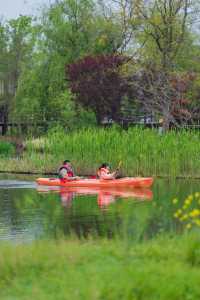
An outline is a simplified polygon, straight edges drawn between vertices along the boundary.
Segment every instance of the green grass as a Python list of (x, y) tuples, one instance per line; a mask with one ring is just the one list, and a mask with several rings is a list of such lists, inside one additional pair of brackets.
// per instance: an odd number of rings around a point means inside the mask
[(35, 139), (30, 139), (26, 141), (26, 150), (20, 159), (0, 159), (0, 170), (32, 171), (45, 172), (56, 172), (59, 166), (64, 159), (69, 159), (73, 162), (77, 174), (84, 175), (96, 173), (98, 166), (103, 162), (109, 162), (114, 169), (122, 160), (121, 176), (150, 176), (154, 175), (169, 176), (188, 176), (195, 177), (200, 176), (200, 133), (192, 131), (171, 131), (160, 136), (157, 130), (135, 128), (131, 128), (127, 131), (114, 127), (109, 129), (103, 128), (86, 129), (74, 132), (66, 133), (62, 131), (56, 132), (54, 131), (43, 137)]
[(159, 237), (151, 241), (147, 241), (141, 244), (132, 245), (128, 245), (119, 241), (107, 240), (67, 241), (61, 240), (54, 242), (46, 241), (40, 242), (30, 245), (20, 245), (16, 246), (6, 245), (0, 247), (0, 299), (3, 300), (13, 299), (18, 300), (33, 299), (42, 300), (48, 299), (53, 300), (70, 299), (115, 300), (119, 299), (128, 300), (158, 300), (199, 299), (200, 295), (199, 283), (200, 273), (200, 239), (198, 233), (189, 233), (182, 236), (170, 238), (165, 236)]
[(0, 141), (0, 158), (12, 157), (15, 153), (15, 149), (14, 145), (11, 144), (11, 143), (4, 141)]

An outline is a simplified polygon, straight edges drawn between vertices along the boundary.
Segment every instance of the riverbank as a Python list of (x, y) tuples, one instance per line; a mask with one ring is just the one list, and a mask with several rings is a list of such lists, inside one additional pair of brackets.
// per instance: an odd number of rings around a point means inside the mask
[(13, 299), (17, 300), (30, 299), (75, 299), (107, 299), (111, 300), (122, 299), (134, 299), (149, 300), (154, 299), (167, 300), (188, 299), (195, 300), (200, 298), (199, 282), (200, 272), (199, 268), (200, 260), (199, 256), (200, 250), (200, 243), (199, 234), (194, 232), (175, 237), (163, 236), (158, 237), (151, 241), (146, 241), (140, 244), (132, 244), (115, 240), (93, 240), (75, 241), (61, 240), (54, 242), (50, 241), (46, 241), (23, 245), (5, 245), (0, 247), (0, 265), (1, 269), (0, 278), (0, 297), (2, 300)]
[(191, 131), (172, 131), (165, 134), (161, 135), (156, 130), (136, 128), (131, 128), (127, 131), (117, 128), (90, 129), (73, 132), (67, 134), (62, 131), (53, 132), (49, 132), (46, 136), (35, 139), (29, 139), (24, 142), (24, 151), (18, 156), (0, 157), (0, 171), (5, 172), (15, 172), (49, 174), (56, 174), (59, 165), (66, 159), (70, 159), (75, 167), (76, 173), (80, 175), (88, 175), (95, 174), (98, 167), (101, 163), (105, 161), (110, 163), (113, 170), (117, 167), (120, 161), (122, 161), (121, 172), (120, 176), (152, 176), (186, 178), (200, 178), (200, 133)]

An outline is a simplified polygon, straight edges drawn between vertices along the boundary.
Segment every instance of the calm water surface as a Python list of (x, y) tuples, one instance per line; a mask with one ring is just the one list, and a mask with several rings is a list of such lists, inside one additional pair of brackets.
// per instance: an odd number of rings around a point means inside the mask
[(42, 239), (53, 239), (62, 236), (77, 236), (81, 238), (90, 236), (99, 237), (99, 236), (111, 238), (115, 236), (123, 237), (125, 236), (136, 240), (145, 238), (149, 238), (161, 232), (179, 232), (182, 228), (173, 217), (174, 211), (173, 198), (178, 197), (182, 202), (189, 193), (200, 191), (199, 180), (178, 180), (177, 181), (156, 179), (154, 185), (151, 190), (95, 190), (83, 189), (79, 190), (55, 189), (50, 189), (43, 187), (38, 187), (35, 181), (35, 177), (20, 176), (12, 175), (0, 175), (0, 241), (9, 240), (18, 243)]

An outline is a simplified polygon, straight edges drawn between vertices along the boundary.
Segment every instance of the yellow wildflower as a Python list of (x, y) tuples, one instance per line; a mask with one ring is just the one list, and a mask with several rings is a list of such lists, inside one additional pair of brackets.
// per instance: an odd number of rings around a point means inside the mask
[(183, 215), (180, 219), (180, 221), (184, 221), (188, 219), (188, 214)]
[(174, 217), (176, 218), (180, 218), (179, 217), (182, 213), (182, 211), (183, 210), (179, 209), (174, 213)]
[(191, 204), (192, 200), (188, 198), (187, 197), (184, 203), (184, 205), (189, 206)]
[(186, 226), (186, 229), (191, 229), (192, 226), (189, 222)]
[(199, 198), (200, 197), (200, 193), (198, 192), (195, 193), (195, 198)]
[(178, 218), (180, 216), (176, 213), (178, 212), (174, 213), (174, 218)]
[(190, 216), (194, 218), (194, 217), (198, 217), (200, 214), (200, 210), (198, 209), (194, 209), (190, 212)]
[(182, 210), (180, 209), (179, 208), (177, 212), (179, 216), (180, 215), (182, 214)]
[(172, 201), (173, 204), (176, 204), (178, 201), (177, 197), (176, 199), (175, 197)]
[(197, 219), (194, 221), (197, 226), (200, 226), (200, 220), (198, 219)]

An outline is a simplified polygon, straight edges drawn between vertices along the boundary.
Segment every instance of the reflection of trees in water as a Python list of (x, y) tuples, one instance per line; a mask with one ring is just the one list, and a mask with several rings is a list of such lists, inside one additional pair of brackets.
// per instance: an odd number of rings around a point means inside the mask
[(154, 198), (148, 220), (147, 219), (148, 225), (146, 229), (146, 234), (149, 238), (153, 237), (157, 234), (165, 232), (174, 232), (178, 233), (182, 230), (181, 225), (177, 223), (173, 216), (174, 212), (174, 208), (172, 202), (172, 198), (177, 197), (183, 200), (188, 194), (199, 190), (196, 180), (186, 180), (166, 179), (164, 180), (158, 180), (154, 186)]
[(0, 238), (5, 239), (16, 239), (26, 231), (29, 219), (28, 221), (25, 214), (24, 216), (23, 214), (23, 209), (21, 209), (20, 205), (20, 201), (25, 190), (21, 189), (16, 189), (12, 188), (10, 189), (0, 189), (0, 200), (1, 198), (0, 205)]
[[(48, 238), (58, 238), (64, 235), (66, 236), (75, 235), (80, 238), (86, 238), (90, 236), (94, 236), (111, 238), (115, 236), (123, 235), (124, 226), (129, 226), (129, 233), (132, 233), (131, 228), (134, 218), (135, 204), (132, 200), (128, 206), (130, 208), (126, 211), (127, 204), (123, 200), (116, 201), (116, 205), (112, 205), (114, 198), (118, 200), (118, 197), (109, 197), (107, 193), (105, 199), (100, 198), (96, 195), (77, 195), (73, 193), (65, 195), (64, 205), (59, 193), (51, 193), (39, 194), (34, 190), (16, 189), (11, 189), (6, 192), (1, 189), (1, 194), (4, 199), (0, 204), (1, 209), (0, 216), (2, 221), (3, 212), (6, 213), (6, 217), (3, 222), (14, 235), (14, 231), (19, 233), (22, 229), (29, 230), (29, 234), (32, 234), (32, 239)], [(112, 203), (108, 203), (110, 198)], [(8, 235), (8, 231), (4, 234)]]
[[(111, 238), (117, 235), (122, 235), (122, 229), (124, 221), (127, 217), (128, 210), (124, 215), (123, 210), (118, 210), (116, 206), (112, 205), (120, 196), (129, 197), (133, 197), (131, 201), (132, 203), (135, 198), (145, 199), (146, 198), (150, 200), (152, 196), (151, 191), (147, 190), (124, 190), (120, 189), (108, 190), (97, 190), (76, 188), (73, 194), (70, 190), (66, 188), (58, 191), (60, 193), (62, 205), (64, 206), (65, 214), (67, 221), (64, 221), (64, 230), (65, 234), (73, 233), (79, 237), (97, 236)], [(85, 193), (93, 194), (96, 196), (84, 196), (84, 200), (83, 198), (81, 202), (81, 196), (76, 195), (78, 194)], [(131, 222), (132, 224), (132, 218), (130, 218)]]
[(0, 235), (3, 239), (6, 235), (10, 235), (12, 230), (12, 226), (14, 222), (14, 220), (13, 215), (15, 210), (13, 209), (12, 202), (10, 199), (9, 194), (9, 190), (5, 189), (1, 189), (3, 190), (0, 190), (0, 200), (1, 198), (0, 205), (0, 220), (1, 226)]
[(35, 190), (25, 189), (15, 189), (5, 190), (3, 188), (0, 192), (1, 201), (0, 202), (0, 232), (7, 237), (21, 232), (24, 230), (30, 230), (29, 234), (33, 234), (32, 238), (43, 238), (41, 237), (57, 238), (64, 234), (66, 237), (73, 233), (79, 237), (87, 237), (87, 235), (112, 237), (121, 223), (120, 218), (117, 214), (110, 211), (101, 211), (98, 206), (97, 201), (97, 196), (79, 196), (74, 198), (74, 193), (65, 202), (65, 205), (61, 204), (60, 195), (51, 193), (42, 195), (37, 193)]
[(1, 198), (0, 205), (0, 210), (1, 234), (2, 235), (6, 234), (8, 236), (15, 235), (17, 230), (17, 228), (20, 222), (20, 214), (18, 210), (17, 209), (16, 202), (14, 199), (19, 193), (13, 189), (1, 189), (0, 192), (0, 200)]
[(80, 238), (84, 237), (93, 236), (106, 237), (111, 238), (115, 236), (124, 237), (135, 240), (151, 237), (162, 231), (171, 231), (177, 230), (175, 221), (173, 218), (173, 208), (170, 200), (176, 196), (180, 199), (184, 199), (188, 193), (198, 191), (197, 182), (192, 183), (187, 181), (170, 182), (166, 180), (156, 182), (154, 188), (154, 198), (152, 202), (146, 203), (136, 202), (134, 198), (127, 199), (123, 198), (115, 197), (115, 203), (112, 202), (113, 198), (107, 193), (103, 201), (99, 201), (98, 195), (78, 195), (72, 192), (63, 197), (57, 192), (39, 193), (33, 189), (0, 189), (0, 238), (7, 236), (8, 238), (24, 231), (28, 231), (29, 237), (32, 235), (32, 239), (51, 238), (58, 238), (64, 235), (67, 237), (75, 235)]
[(107, 211), (103, 211), (105, 212), (100, 212), (100, 214), (98, 215), (94, 215), (88, 216), (86, 217), (82, 215), (75, 214), (70, 215), (69, 220), (69, 222), (65, 223), (65, 226), (67, 225), (69, 226), (67, 231), (66, 228), (67, 227), (65, 227), (65, 231), (76, 234), (79, 238), (85, 237), (84, 238), (91, 236), (107, 237), (108, 238), (114, 237), (118, 232), (119, 234), (119, 227), (121, 223), (121, 216), (118, 214), (114, 214), (116, 215), (111, 214)]
[[(98, 206), (97, 199), (97, 195), (93, 196), (77, 196), (74, 192), (73, 197), (73, 203), (71, 200), (69, 206), (69, 199), (67, 199), (67, 206), (65, 202), (63, 209), (64, 212), (63, 217), (63, 222), (59, 224), (63, 227), (63, 232), (65, 235), (74, 234), (80, 238), (86, 238), (89, 236), (102, 236), (111, 237), (115, 234), (116, 230), (120, 223), (120, 217), (116, 214), (111, 213), (110, 210), (100, 210)], [(62, 205), (63, 203), (63, 198), (61, 197)]]

